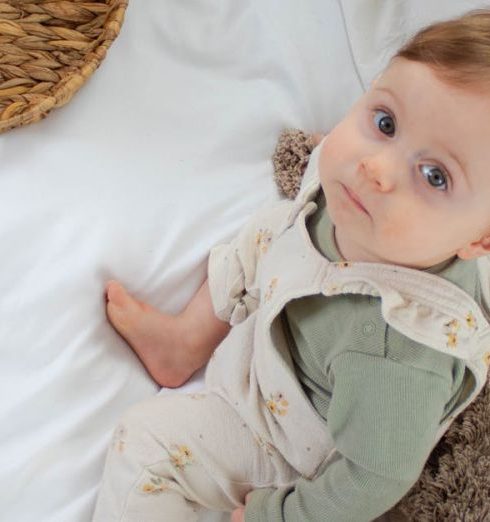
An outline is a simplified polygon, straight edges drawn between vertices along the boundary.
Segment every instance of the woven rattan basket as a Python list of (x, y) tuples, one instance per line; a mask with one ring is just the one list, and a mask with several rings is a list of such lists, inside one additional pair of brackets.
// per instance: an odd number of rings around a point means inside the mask
[(111, 44), (118, 35), (123, 22), (128, 0), (0, 0), (0, 132), (40, 120), (52, 109), (66, 104), (99, 66)]

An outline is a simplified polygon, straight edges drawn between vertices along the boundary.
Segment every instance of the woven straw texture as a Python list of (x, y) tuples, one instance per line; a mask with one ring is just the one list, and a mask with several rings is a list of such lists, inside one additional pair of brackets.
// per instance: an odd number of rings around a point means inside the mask
[(94, 0), (90, 2), (79, 0), (0, 0), (0, 132), (37, 121), (45, 117), (48, 112), (67, 103), (98, 67), (104, 58), (108, 49), (120, 32), (128, 0)]

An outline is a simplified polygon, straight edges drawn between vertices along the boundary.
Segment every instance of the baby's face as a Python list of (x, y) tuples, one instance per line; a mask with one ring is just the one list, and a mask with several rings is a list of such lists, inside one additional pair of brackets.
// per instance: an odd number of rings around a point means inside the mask
[(468, 258), (490, 252), (490, 92), (480, 93), (455, 88), (440, 80), (429, 66), (397, 58), (326, 138), (320, 154), (320, 176), (329, 214), (335, 226), (336, 242), (345, 259), (355, 261), (384, 262), (419, 268), (425, 268), (457, 255)]

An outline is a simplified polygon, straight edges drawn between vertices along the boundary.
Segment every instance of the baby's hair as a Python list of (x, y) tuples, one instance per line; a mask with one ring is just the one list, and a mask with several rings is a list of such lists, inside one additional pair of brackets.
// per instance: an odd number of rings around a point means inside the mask
[(467, 88), (490, 89), (490, 9), (481, 9), (473, 11), (454, 19), (433, 24), (420, 31), (412, 38), (396, 53), (395, 58), (399, 57), (429, 65), (441, 79), (454, 86)]

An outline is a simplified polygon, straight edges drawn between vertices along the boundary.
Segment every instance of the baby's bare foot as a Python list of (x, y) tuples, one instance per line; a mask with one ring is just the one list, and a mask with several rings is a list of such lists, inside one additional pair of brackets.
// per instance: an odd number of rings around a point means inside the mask
[(163, 387), (178, 387), (188, 380), (198, 368), (186, 344), (184, 327), (177, 316), (162, 313), (149, 305), (134, 298), (116, 281), (111, 281), (106, 285), (107, 307), (107, 314), (111, 323), (116, 330), (127, 342), (137, 354), (154, 380)]

